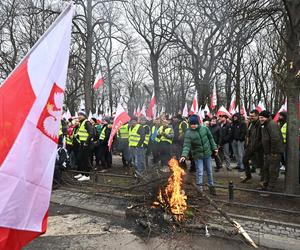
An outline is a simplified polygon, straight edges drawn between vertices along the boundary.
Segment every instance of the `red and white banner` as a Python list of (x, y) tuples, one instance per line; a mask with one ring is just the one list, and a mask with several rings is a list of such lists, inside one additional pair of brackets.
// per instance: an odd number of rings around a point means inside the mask
[(235, 114), (236, 110), (236, 98), (234, 94), (233, 93), (229, 108), (229, 110), (228, 110), (231, 115)]
[(101, 87), (104, 83), (104, 79), (102, 75), (101, 70), (99, 70), (99, 72), (96, 77), (95, 81), (93, 85), (93, 88), (96, 90)]
[(222, 105), (219, 109), (217, 113), (217, 116), (225, 115), (229, 117), (231, 117), (231, 115), (227, 109)]
[(156, 102), (155, 93), (153, 92), (148, 108), (146, 114), (147, 119), (155, 119), (157, 115), (157, 107)]
[(186, 102), (182, 113), (182, 117), (188, 117), (188, 109), (187, 104)]
[(198, 105), (198, 101), (197, 90), (194, 96), (190, 112), (192, 113), (190, 114), (197, 114), (198, 112), (198, 108), (199, 110)]
[(54, 23), (40, 39), (22, 61), (0, 87), (0, 135), (1, 141), (0, 148), (0, 249), (19, 250), (32, 240), (47, 230), (47, 212), (49, 207), (55, 161), (57, 149), (58, 135), (62, 112), (65, 85), (68, 66), (71, 35), (71, 30), (74, 7), (70, 4)]
[(210, 106), (213, 111), (216, 107), (217, 105), (217, 96), (216, 89), (216, 85), (214, 82), (213, 91), (211, 97), (211, 101)]
[(264, 105), (260, 100), (259, 102), (256, 108), (255, 108), (259, 113), (263, 111), (263, 110), (267, 110), (266, 109)]
[(279, 117), (279, 113), (282, 112), (287, 112), (287, 101), (284, 102), (286, 103), (284, 103), (276, 114), (273, 120), (276, 122), (278, 121)]
[(114, 121), (111, 132), (108, 142), (108, 146), (110, 151), (112, 146), (114, 136), (115, 136), (118, 131), (122, 125), (123, 125), (130, 121), (130, 117), (129, 116), (125, 111), (121, 104), (118, 104), (117, 110), (115, 116)]

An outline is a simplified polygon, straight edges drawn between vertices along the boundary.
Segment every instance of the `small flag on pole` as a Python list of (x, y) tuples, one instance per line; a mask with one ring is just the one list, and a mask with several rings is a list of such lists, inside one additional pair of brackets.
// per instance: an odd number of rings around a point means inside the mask
[(99, 72), (96, 77), (95, 81), (93, 85), (93, 88), (96, 90), (100, 88), (104, 83), (104, 79), (102, 75), (101, 70), (99, 70)]

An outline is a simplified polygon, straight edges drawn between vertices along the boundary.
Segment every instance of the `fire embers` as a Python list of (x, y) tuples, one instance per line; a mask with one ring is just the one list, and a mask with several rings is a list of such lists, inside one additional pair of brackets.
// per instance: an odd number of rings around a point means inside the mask
[(166, 188), (160, 188), (157, 199), (157, 201), (152, 204), (156, 207), (160, 205), (165, 209), (169, 210), (176, 220), (179, 221), (183, 220), (185, 212), (187, 208), (187, 196), (182, 188), (183, 182), (183, 178), (185, 174), (184, 170), (180, 167), (178, 161), (173, 158), (168, 162), (172, 175), (168, 179), (168, 184)]

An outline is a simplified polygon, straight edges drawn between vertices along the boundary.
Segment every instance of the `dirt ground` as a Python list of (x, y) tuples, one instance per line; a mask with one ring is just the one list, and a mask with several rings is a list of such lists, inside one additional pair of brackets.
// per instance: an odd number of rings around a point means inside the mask
[(182, 234), (162, 235), (148, 238), (138, 233), (133, 222), (124, 221), (117, 218), (98, 215), (84, 210), (53, 204), (51, 204), (50, 209), (48, 227), (47, 233), (43, 236), (35, 240), (24, 249), (29, 250), (49, 250), (55, 249), (59, 250), (68, 249), (82, 249), (86, 250), (101, 249), (126, 249), (130, 250), (141, 249), (156, 249), (160, 250), (167, 249), (200, 249), (228, 250), (249, 249), (251, 248), (237, 238), (233, 240), (222, 238), (212, 236), (208, 238), (202, 235)]

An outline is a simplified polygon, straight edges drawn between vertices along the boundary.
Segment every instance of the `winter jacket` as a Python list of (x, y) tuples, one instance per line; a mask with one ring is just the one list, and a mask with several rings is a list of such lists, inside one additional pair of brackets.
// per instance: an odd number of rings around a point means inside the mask
[(215, 143), (212, 135), (210, 131), (207, 127), (203, 126), (199, 126), (198, 128), (194, 130), (190, 129), (187, 130), (185, 134), (183, 147), (182, 156), (187, 157), (188, 157), (190, 150), (194, 160), (206, 158), (212, 155), (212, 151), (216, 149), (217, 149), (217, 147)]
[(221, 128), (220, 131), (220, 146), (222, 146), (227, 143), (230, 143), (232, 140), (232, 128), (230, 124), (226, 123), (225, 124), (221, 124), (220, 127)]
[(252, 153), (257, 152), (259, 152), (263, 150), (262, 145), (261, 126), (261, 125), (258, 119), (257, 121), (249, 123), (246, 140), (246, 145), (245, 143), (246, 149), (247, 151)]
[(241, 141), (245, 141), (246, 136), (247, 132), (247, 127), (245, 123), (240, 121), (234, 121), (232, 125), (232, 139), (234, 140)]
[(265, 122), (265, 123), (261, 125), (262, 137), (262, 142), (263, 150), (265, 154), (277, 154), (282, 153), (284, 152), (284, 148), (282, 135), (280, 129), (274, 121), (270, 118)]
[(219, 124), (215, 124), (215, 125), (209, 127), (211, 133), (213, 137), (216, 144), (219, 145), (220, 145), (220, 144), (221, 140), (220, 142), (221, 136), (220, 137), (221, 133), (221, 128)]

